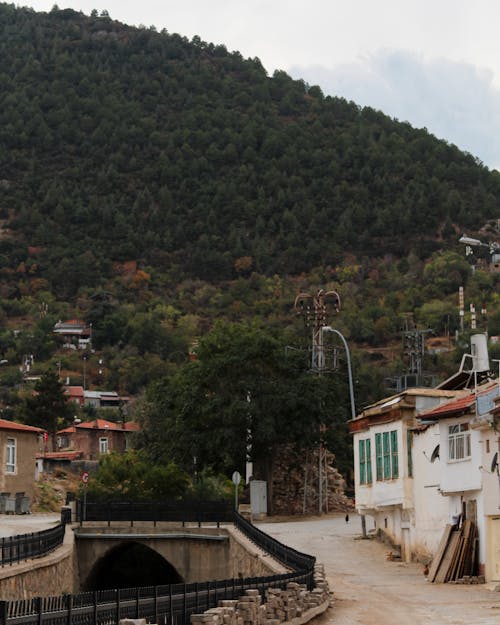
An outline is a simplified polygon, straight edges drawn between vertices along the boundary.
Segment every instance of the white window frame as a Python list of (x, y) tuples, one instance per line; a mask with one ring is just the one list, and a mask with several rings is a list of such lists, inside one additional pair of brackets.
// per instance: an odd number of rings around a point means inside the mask
[(6, 449), (6, 474), (15, 474), (17, 471), (17, 442), (15, 438), (7, 438)]
[(108, 438), (106, 437), (100, 437), (99, 440), (99, 453), (102, 454), (107, 454), (109, 451), (109, 445)]
[(471, 443), (470, 432), (468, 423), (459, 423), (448, 426), (448, 460), (451, 462), (466, 460), (470, 459), (471, 455)]

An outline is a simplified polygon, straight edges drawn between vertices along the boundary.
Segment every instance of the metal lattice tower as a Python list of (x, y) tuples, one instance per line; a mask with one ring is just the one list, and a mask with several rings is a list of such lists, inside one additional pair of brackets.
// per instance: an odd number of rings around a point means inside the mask
[(312, 334), (311, 370), (317, 372), (323, 372), (326, 367), (326, 362), (324, 345), (322, 328), (327, 325), (327, 306), (333, 308), (334, 312), (340, 312), (340, 297), (336, 291), (325, 291), (321, 289), (314, 295), (306, 293), (301, 293), (295, 298), (294, 306), (297, 311), (302, 314), (306, 327), (311, 328)]

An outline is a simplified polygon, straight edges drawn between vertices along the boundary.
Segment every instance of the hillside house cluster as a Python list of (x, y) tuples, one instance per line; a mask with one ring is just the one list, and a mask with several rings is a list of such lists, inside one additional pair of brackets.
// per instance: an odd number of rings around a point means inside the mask
[(81, 407), (87, 406), (91, 406), (99, 410), (102, 409), (112, 408), (119, 409), (130, 402), (130, 397), (121, 395), (114, 391), (96, 391), (83, 389), (83, 386), (71, 386), (69, 385), (64, 387), (64, 392), (70, 402), (74, 403)]
[(354, 440), (355, 482), (356, 508), (360, 514), (372, 517), (378, 532), (394, 545), (400, 546), (403, 560), (430, 560), (437, 550), (446, 525), (458, 526), (467, 519), (477, 527), (478, 542), (476, 551), (478, 573), (485, 575), (487, 581), (500, 581), (500, 481), (498, 460), (500, 455), (500, 380), (485, 374), (489, 367), (487, 357), (478, 353), (485, 340), (472, 338), (472, 366), (470, 370), (461, 369), (457, 374), (434, 389), (418, 388), (406, 390), (366, 408), (349, 423)]

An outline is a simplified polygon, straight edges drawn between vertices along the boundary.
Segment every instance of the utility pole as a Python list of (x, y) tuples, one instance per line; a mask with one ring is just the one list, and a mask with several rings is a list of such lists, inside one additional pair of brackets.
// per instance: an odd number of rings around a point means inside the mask
[[(327, 323), (327, 304), (331, 305), (336, 313), (340, 311), (340, 297), (336, 291), (325, 291), (321, 289), (315, 294), (301, 293), (295, 298), (294, 307), (303, 317), (306, 327), (311, 328), (312, 332), (311, 367), (311, 371), (321, 375), (326, 369), (326, 362), (323, 338), (323, 329)], [(325, 492), (326, 509), (328, 509), (328, 482), (326, 450), (323, 444), (322, 435), (325, 429), (324, 424), (320, 424), (320, 437), (318, 453), (318, 509), (320, 516), (323, 511), (323, 492)], [(304, 506), (305, 508), (307, 476), (307, 472), (304, 484)]]

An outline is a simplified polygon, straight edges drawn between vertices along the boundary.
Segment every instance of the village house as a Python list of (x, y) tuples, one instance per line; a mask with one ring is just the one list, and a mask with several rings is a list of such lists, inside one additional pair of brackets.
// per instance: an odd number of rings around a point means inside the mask
[(58, 452), (68, 451), (81, 452), (80, 458), (84, 460), (98, 460), (104, 454), (111, 452), (125, 452), (130, 446), (131, 436), (140, 429), (138, 424), (130, 421), (117, 423), (101, 419), (96, 419), (89, 422), (75, 423), (71, 426), (57, 432)]
[(64, 387), (64, 392), (69, 402), (72, 402), (80, 407), (91, 406), (98, 410), (112, 408), (119, 409), (125, 405), (130, 401), (130, 397), (121, 395), (114, 391), (104, 391), (84, 390), (83, 386), (74, 386), (68, 385)]
[(426, 422), (433, 422), (439, 427), (439, 471), (436, 485), (438, 491), (447, 504), (447, 521), (454, 523), (468, 519), (477, 527), (478, 543), (478, 572), (485, 575), (487, 580), (500, 581), (500, 486), (494, 460), (499, 450), (499, 433), (495, 431), (492, 412), (499, 394), (499, 380), (487, 382), (457, 399), (420, 415), (421, 419)]
[[(429, 488), (436, 480), (433, 474), (435, 468), (428, 460), (437, 443), (437, 428), (420, 428), (416, 418), (418, 414), (453, 398), (457, 392), (423, 389), (409, 389), (366, 408), (350, 422), (350, 431), (353, 435), (355, 472), (355, 492), (356, 508), (360, 514), (372, 517), (379, 533), (390, 543), (401, 546), (403, 560), (409, 561), (416, 556), (430, 556), (438, 544), (442, 530), (442, 517), (445, 512), (444, 501), (434, 488)], [(419, 485), (418, 490), (425, 494), (421, 497), (415, 494), (415, 481)]]
[(92, 330), (91, 325), (87, 325), (84, 320), (76, 319), (71, 319), (66, 321), (58, 321), (54, 326), (53, 333), (62, 339), (64, 349), (85, 349), (91, 346)]
[(401, 550), (402, 558), (408, 561), (413, 558), (428, 561), (436, 554), (446, 527), (460, 527), (465, 521), (474, 525), (475, 536), (473, 551), (478, 574), (484, 574), (487, 581), (500, 581), (500, 497), (498, 416), (500, 412), (499, 381), (490, 378), (485, 335), (477, 335), (471, 338), (471, 368), (465, 369), (463, 360), (459, 372), (434, 389), (410, 389), (367, 408), (351, 421), (350, 430), (354, 438), (356, 507), (359, 513), (373, 517), (379, 534)]
[(18, 501), (23, 496), (32, 500), (35, 486), (36, 470), (36, 455), (43, 447), (43, 429), (0, 419), (0, 451), (1, 455), (0, 486), (0, 512), (15, 512), (16, 494)]

